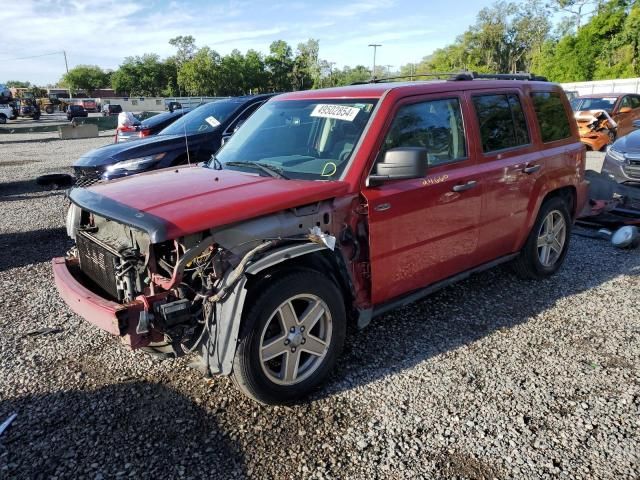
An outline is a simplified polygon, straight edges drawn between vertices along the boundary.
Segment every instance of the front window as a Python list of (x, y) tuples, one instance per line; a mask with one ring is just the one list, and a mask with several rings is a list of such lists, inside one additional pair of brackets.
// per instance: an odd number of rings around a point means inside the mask
[(195, 109), (182, 117), (161, 131), (158, 135), (178, 135), (202, 133), (210, 132), (217, 128), (242, 104), (236, 101), (222, 100), (217, 101), (205, 104)]
[(609, 113), (612, 113), (618, 97), (586, 97), (584, 98), (576, 98), (571, 101), (571, 106), (573, 111), (604, 110)]
[(269, 102), (257, 110), (229, 140), (221, 151), (208, 163), (211, 168), (221, 167), (256, 173), (255, 163), (261, 164), (279, 173), (286, 178), (317, 180), (330, 180), (339, 178), (349, 161), (375, 106), (376, 100), (285, 100)]

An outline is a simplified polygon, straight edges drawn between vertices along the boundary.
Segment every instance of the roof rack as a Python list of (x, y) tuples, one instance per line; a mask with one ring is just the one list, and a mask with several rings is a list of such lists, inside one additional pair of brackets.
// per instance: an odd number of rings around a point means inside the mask
[(465, 71), (453, 75), (449, 80), (452, 81), (462, 81), (478, 79), (510, 80), (537, 81), (548, 81), (546, 77), (536, 75), (532, 73), (501, 74), (469, 72)]
[(409, 79), (415, 77), (447, 77), (449, 78), (453, 76), (458, 75), (459, 72), (454, 73), (448, 72), (444, 72), (440, 73), (424, 73), (420, 74), (416, 73), (407, 75), (396, 76), (392, 77), (373, 78), (369, 80), (365, 81), (354, 82), (349, 85), (360, 85), (374, 83), (381, 83), (390, 80), (405, 79)]
[(548, 81), (546, 77), (540, 76), (530, 73), (504, 74), (481, 73), (465, 71), (459, 72), (450, 72), (428, 73), (424, 73), (389, 77), (375, 78), (365, 81), (354, 82), (350, 85), (359, 85), (385, 82), (390, 80), (407, 79), (418, 77), (447, 77), (447, 81), (463, 81), (479, 79), (512, 80), (535, 81)]

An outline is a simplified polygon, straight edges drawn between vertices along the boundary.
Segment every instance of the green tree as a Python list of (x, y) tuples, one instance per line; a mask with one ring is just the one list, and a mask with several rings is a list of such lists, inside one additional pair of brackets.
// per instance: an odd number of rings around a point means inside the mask
[(195, 43), (195, 38), (190, 35), (185, 36), (178, 36), (173, 38), (169, 40), (169, 44), (177, 48), (177, 52), (175, 56), (174, 56), (176, 63), (180, 66), (186, 62), (186, 61), (191, 60), (197, 51), (197, 47)]
[(254, 50), (250, 49), (247, 52), (244, 58), (243, 73), (244, 89), (246, 93), (251, 93), (266, 92), (269, 87), (269, 76), (266, 70), (264, 58), (262, 54)]
[(109, 82), (109, 75), (98, 66), (94, 65), (79, 65), (67, 71), (69, 73), (64, 74), (60, 82), (61, 85), (76, 90), (85, 90), (88, 94), (95, 90), (108, 86)]
[(220, 86), (219, 81), (220, 78), (219, 73), (221, 61), (220, 54), (206, 46), (197, 51), (193, 58), (185, 62), (181, 67), (178, 73), (178, 83), (183, 91), (191, 95), (206, 95), (215, 96), (219, 95)]
[(301, 90), (312, 88), (318, 88), (320, 84), (319, 46), (319, 41), (315, 39), (309, 39), (307, 42), (299, 43), (293, 63), (291, 75), (294, 89)]
[(169, 75), (168, 69), (166, 64), (160, 60), (159, 56), (155, 54), (145, 54), (141, 56), (131, 57), (126, 57), (124, 61), (117, 70), (111, 76), (111, 82), (112, 88), (118, 92), (127, 94), (133, 96), (159, 96), (167, 88)]
[(270, 85), (273, 91), (283, 92), (292, 90), (292, 74), (294, 63), (292, 51), (291, 47), (284, 40), (278, 40), (271, 43), (270, 48), (270, 54), (266, 57), (265, 62), (266, 68), (270, 75)]
[(5, 84), (9, 88), (29, 88), (32, 84), (28, 81), (7, 80)]

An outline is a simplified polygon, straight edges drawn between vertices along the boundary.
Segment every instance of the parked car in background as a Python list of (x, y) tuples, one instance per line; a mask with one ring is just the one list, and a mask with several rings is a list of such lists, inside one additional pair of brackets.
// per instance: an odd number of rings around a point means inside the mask
[(175, 101), (171, 101), (166, 104), (166, 108), (169, 112), (173, 112), (175, 110), (182, 109), (182, 106), (180, 102)]
[(611, 93), (609, 94), (596, 94), (586, 95), (575, 98), (571, 101), (571, 105), (574, 112), (595, 111), (601, 110), (606, 112), (613, 120), (616, 124), (614, 138), (624, 136), (633, 130), (632, 122), (640, 118), (640, 94)]
[(565, 93), (569, 101), (571, 101), (576, 98), (579, 97), (579, 93), (577, 91), (573, 90), (565, 90)]
[(105, 104), (102, 108), (102, 115), (105, 116), (110, 116), (117, 115), (123, 111), (121, 105), (115, 104)]
[(88, 113), (85, 108), (81, 105), (69, 105), (67, 109), (66, 115), (68, 120), (72, 120), (75, 118), (84, 117), (88, 117)]
[(601, 172), (607, 175), (618, 182), (638, 186), (640, 186), (640, 120), (635, 120), (633, 124), (634, 131), (616, 140), (607, 150)]
[(119, 128), (116, 130), (115, 143), (119, 143), (133, 140), (137, 140), (155, 135), (184, 115), (188, 113), (192, 109), (179, 109), (172, 112), (164, 112), (150, 117), (131, 127)]
[(0, 124), (5, 124), (9, 120), (13, 120), (17, 118), (17, 114), (11, 104), (0, 104)]
[(220, 147), (223, 138), (231, 135), (238, 125), (245, 121), (254, 111), (272, 96), (272, 94), (230, 98), (205, 104), (184, 115), (156, 135), (133, 142), (116, 143), (93, 150), (82, 156), (74, 165), (77, 186), (88, 186), (100, 180), (109, 180), (164, 167), (207, 161)]
[[(528, 76), (504, 75), (529, 81), (477, 79), (473, 74), (461, 74), (449, 81), (382, 83), (288, 93), (272, 99), (254, 113), (204, 167), (171, 168), (71, 191), (67, 227), (77, 246), (64, 258), (53, 259), (53, 270), (59, 292), (70, 308), (97, 326), (119, 337), (132, 348), (145, 348), (168, 358), (191, 355), (195, 367), (205, 374), (233, 375), (235, 384), (250, 397), (267, 404), (292, 402), (319, 386), (339, 360), (349, 322), (363, 328), (373, 317), (421, 298), (460, 279), (507, 261), (526, 278), (546, 278), (560, 269), (568, 249), (572, 222), (586, 201), (585, 154), (568, 101), (560, 87)], [(199, 108), (183, 117), (189, 132), (224, 122), (212, 117), (222, 102)], [(180, 120), (168, 128), (181, 129)]]

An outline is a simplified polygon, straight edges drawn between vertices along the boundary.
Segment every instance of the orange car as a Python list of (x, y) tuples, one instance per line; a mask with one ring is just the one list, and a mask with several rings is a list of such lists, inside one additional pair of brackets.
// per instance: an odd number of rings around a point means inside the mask
[(604, 110), (613, 120), (617, 126), (614, 134), (614, 138), (626, 135), (634, 130), (633, 121), (640, 119), (640, 94), (624, 93), (601, 93), (597, 94), (584, 95), (571, 100), (571, 105), (574, 112), (579, 112), (599, 110)]
[(605, 110), (586, 110), (574, 112), (574, 116), (578, 124), (580, 137), (581, 142), (586, 145), (588, 150), (603, 151), (609, 143), (613, 143), (616, 137), (617, 124)]

